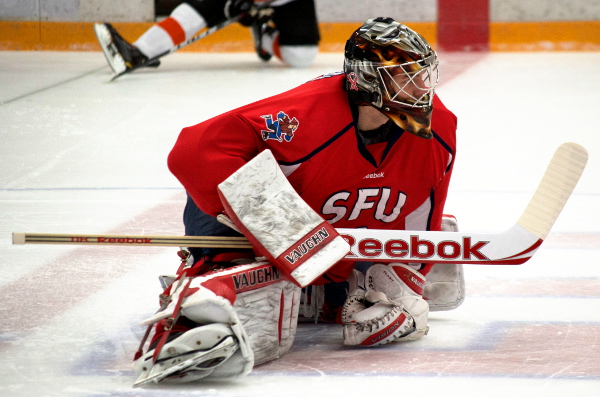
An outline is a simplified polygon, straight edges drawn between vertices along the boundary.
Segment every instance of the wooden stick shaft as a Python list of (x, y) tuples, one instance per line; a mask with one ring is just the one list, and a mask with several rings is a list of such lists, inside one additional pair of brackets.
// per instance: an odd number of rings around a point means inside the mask
[(192, 236), (157, 236), (135, 235), (104, 235), (82, 234), (15, 233), (13, 233), (13, 244), (64, 244), (87, 245), (114, 245), (137, 246), (164, 246), (187, 247), (252, 249), (252, 246), (245, 237), (200, 236), (198, 237)]

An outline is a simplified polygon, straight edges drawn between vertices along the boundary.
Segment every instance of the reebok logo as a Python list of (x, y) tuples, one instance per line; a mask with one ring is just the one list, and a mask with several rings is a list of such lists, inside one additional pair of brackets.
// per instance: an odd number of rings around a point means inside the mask
[[(132, 238), (128, 237), (116, 238), (98, 237), (96, 240), (97, 243), (104, 244), (152, 244), (152, 238)], [(76, 237), (72, 237), (71, 240), (73, 242), (95, 242), (87, 238)]]
[(445, 260), (485, 261), (490, 259), (480, 250), (487, 245), (490, 241), (472, 241), (470, 237), (463, 237), (462, 244), (454, 241), (444, 241), (436, 243), (426, 240), (422, 240), (416, 235), (411, 236), (409, 240), (391, 239), (383, 242), (376, 239), (368, 238), (362, 239), (358, 241), (349, 235), (341, 235), (351, 245), (351, 250), (347, 258), (358, 257), (353, 251), (357, 252), (360, 257), (369, 258), (385, 257), (396, 259), (430, 259), (436, 256)]
[(384, 172), (379, 172), (381, 173), (372, 173), (367, 175), (362, 179), (366, 179), (383, 178), (384, 176)]

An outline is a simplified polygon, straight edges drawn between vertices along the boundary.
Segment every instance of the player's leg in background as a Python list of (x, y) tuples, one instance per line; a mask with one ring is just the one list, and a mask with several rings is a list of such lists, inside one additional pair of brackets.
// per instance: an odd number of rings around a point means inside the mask
[(291, 67), (307, 67), (313, 62), (318, 52), (318, 45), (320, 37), (314, 0), (296, 0), (279, 5), (279, 2), (274, 3), (272, 16), (258, 20), (252, 28), (253, 35), (257, 52), (260, 58), (267, 61), (274, 55)]
[(144, 54), (150, 58), (154, 57), (193, 37), (197, 32), (206, 27), (211, 27), (230, 19), (250, 9), (253, 0), (240, 0), (227, 2), (226, 0), (187, 0), (176, 7), (167, 18), (153, 26), (134, 43)]
[[(168, 17), (154, 25), (131, 44), (121, 37), (113, 26), (107, 23), (95, 25), (96, 34), (108, 61), (115, 73), (120, 73), (127, 69), (134, 68), (146, 61), (169, 51), (178, 45), (190, 39), (203, 29), (207, 27), (211, 27), (233, 18), (242, 13), (249, 11), (253, 4), (253, 0), (188, 0), (175, 7)], [(159, 66), (159, 60), (144, 66)]]

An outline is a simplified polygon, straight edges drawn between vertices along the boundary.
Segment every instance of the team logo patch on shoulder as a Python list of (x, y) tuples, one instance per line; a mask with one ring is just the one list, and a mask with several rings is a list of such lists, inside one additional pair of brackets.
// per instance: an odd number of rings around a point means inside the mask
[(272, 115), (264, 115), (260, 116), (265, 120), (267, 130), (261, 130), (262, 139), (265, 141), (272, 139), (282, 142), (284, 141), (289, 142), (293, 139), (294, 133), (297, 129), (299, 125), (299, 121), (294, 117), (290, 118), (285, 112), (281, 111), (277, 113), (276, 120), (273, 120)]

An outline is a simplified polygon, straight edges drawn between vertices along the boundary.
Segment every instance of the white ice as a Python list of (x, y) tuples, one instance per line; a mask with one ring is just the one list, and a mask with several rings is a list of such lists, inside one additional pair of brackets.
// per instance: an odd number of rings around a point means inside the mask
[(465, 303), (454, 311), (431, 313), (429, 335), (420, 341), (368, 349), (343, 347), (340, 327), (327, 324), (301, 324), (294, 348), (281, 359), (256, 368), (246, 379), (224, 383), (205, 383), (132, 389), (131, 360), (144, 330), (138, 323), (156, 310), (160, 290), (157, 275), (173, 273), (178, 265), (175, 248), (117, 248), (80, 246), (12, 245), (11, 232), (146, 234), (183, 234), (181, 219), (185, 193), (166, 167), (166, 157), (181, 129), (238, 106), (293, 87), (323, 73), (340, 70), (343, 54), (320, 54), (314, 66), (301, 70), (288, 69), (277, 63), (263, 64), (252, 54), (177, 53), (164, 59), (161, 68), (141, 70), (109, 83), (111, 75), (101, 53), (0, 52), (0, 396), (363, 396), (367, 395), (490, 396), (600, 396), (600, 152), (600, 53), (529, 53), (441, 54), (440, 98), (459, 116), (458, 153), (446, 212), (457, 216), (462, 231), (500, 232), (514, 224), (527, 203), (557, 145), (570, 140), (586, 146), (590, 155), (587, 169), (546, 242), (529, 262), (515, 267), (473, 266), (466, 267), (467, 294)]

